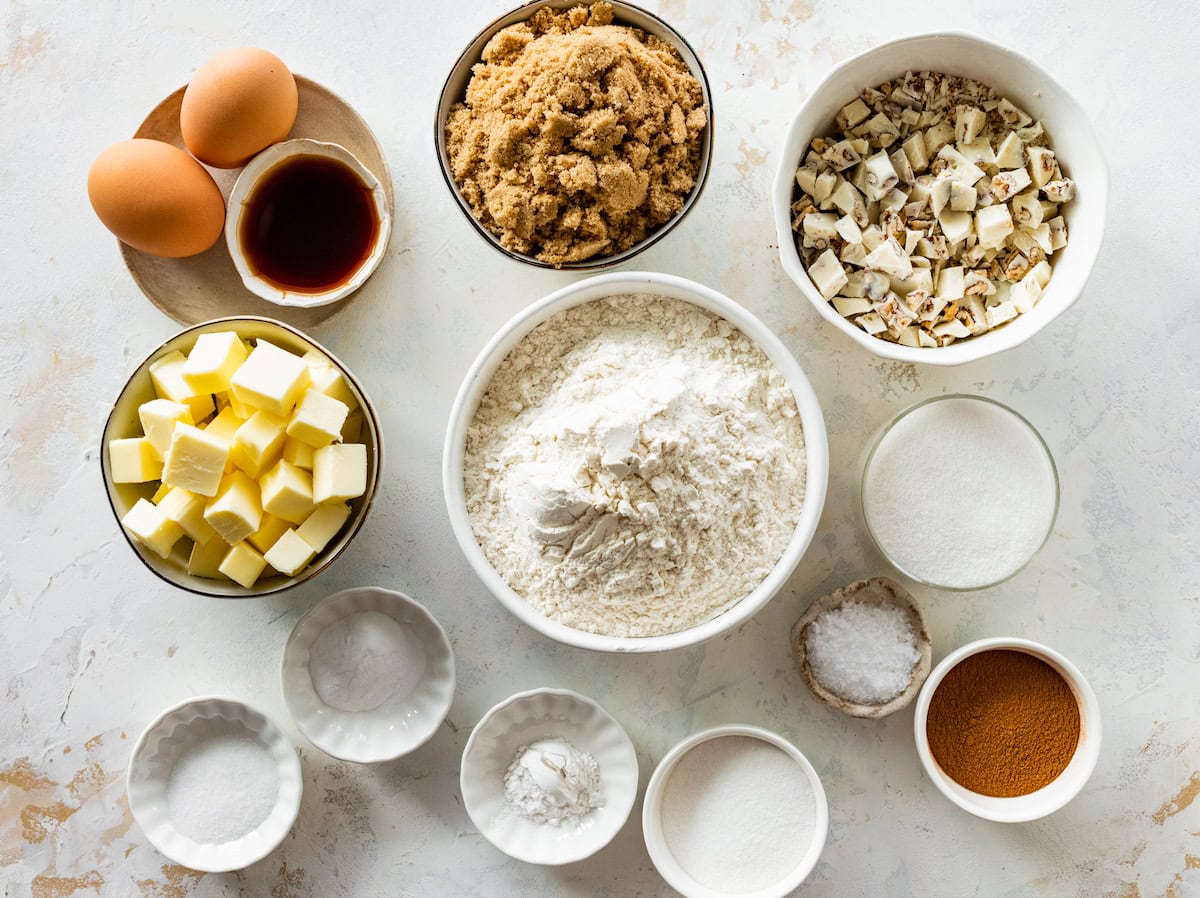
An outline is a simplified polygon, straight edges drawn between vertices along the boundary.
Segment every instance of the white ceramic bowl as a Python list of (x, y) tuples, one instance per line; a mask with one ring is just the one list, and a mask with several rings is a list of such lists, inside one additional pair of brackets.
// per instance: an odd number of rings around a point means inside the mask
[[(503, 326), (476, 358), (465, 378), (451, 410), (443, 456), (443, 488), (452, 529), (471, 566), (496, 598), (526, 624), (562, 643), (592, 650), (614, 652), (659, 652), (700, 643), (746, 622), (776, 594), (797, 566), (815, 533), (825, 499), (828, 476), (828, 446), (821, 408), (807, 377), (787, 348), (759, 319), (729, 298), (703, 285), (675, 276), (649, 272), (624, 272), (594, 276), (563, 288), (530, 305)], [(467, 512), (463, 473), (467, 430), (493, 375), (510, 351), (533, 329), (560, 311), (608, 296), (623, 294), (648, 294), (665, 296), (689, 302), (725, 319), (755, 341), (785, 377), (795, 397), (805, 437), (807, 460), (805, 501), (793, 535), (773, 569), (757, 588), (727, 610), (696, 626), (670, 634), (647, 637), (621, 637), (596, 634), (569, 627), (547, 617), (518, 595), (491, 566), (473, 533)]]
[[(223, 872), (241, 869), (264, 858), (281, 843), (298, 817), (302, 788), (302, 772), (295, 748), (276, 724), (260, 712), (232, 698), (204, 697), (189, 699), (166, 709), (147, 726), (134, 745), (127, 773), (127, 789), (131, 813), (153, 846), (168, 858), (196, 871)], [(223, 734), (251, 737), (269, 752), (277, 767), (278, 792), (274, 807), (259, 825), (234, 841), (223, 843), (200, 843), (177, 830), (169, 814), (166, 790), (173, 768), (185, 750), (208, 738)]]
[[(318, 603), (297, 622), (285, 646), (281, 669), (281, 682), (285, 701), (299, 730), (318, 748), (337, 759), (360, 763), (372, 763), (394, 759), (415, 750), (431, 738), (448, 714), (456, 687), (453, 651), (443, 628), (424, 606), (403, 594), (375, 587), (347, 589)], [(406, 643), (421, 653), (411, 661), (412, 669), (422, 669), (412, 688), (400, 688), (374, 708), (358, 711), (343, 710), (326, 703), (315, 688), (310, 669), (310, 649), (327, 627), (351, 615), (370, 611), (382, 613), (396, 621), (406, 632)]]
[[(435, 123), (435, 146), (442, 175), (457, 205), (475, 230), (490, 246), (509, 258), (536, 267), (552, 269), (556, 267), (531, 255), (510, 250), (475, 218), (470, 205), (462, 195), (452, 175), (446, 143), (445, 128), (452, 106), (464, 100), (474, 66), (480, 62), (484, 47), (500, 30), (528, 20), (541, 7), (564, 9), (579, 5), (579, 0), (530, 0), (521, 6), (494, 20), (475, 37), (456, 61), (443, 85), (439, 98)], [(704, 69), (697, 55), (681, 34), (656, 15), (622, 0), (609, 0), (614, 9), (614, 24), (634, 27), (661, 38), (676, 50), (700, 85), (708, 116), (695, 183), (678, 214), (636, 244), (621, 252), (556, 266), (564, 270), (596, 271), (623, 263), (657, 243), (682, 221), (695, 205), (707, 181), (713, 150), (713, 106), (711, 89)]]
[[(1082, 294), (1102, 244), (1109, 190), (1108, 169), (1087, 114), (1069, 92), (1036, 63), (1014, 51), (972, 35), (953, 31), (902, 38), (873, 48), (839, 65), (817, 86), (788, 127), (773, 188), (772, 202), (782, 266), (823, 318), (871, 353), (886, 359), (940, 365), (955, 365), (983, 358), (1023, 343), (1069, 308)], [(832, 134), (835, 114), (867, 87), (874, 87), (908, 72), (930, 70), (978, 79), (1043, 123), (1064, 173), (1077, 182), (1076, 198), (1061, 210), (1068, 223), (1069, 244), (1052, 257), (1053, 276), (1036, 308), (993, 331), (938, 348), (912, 348), (872, 337), (838, 313), (814, 286), (800, 259), (791, 227), (791, 211), (796, 171), (813, 137)]]
[[(159, 346), (134, 370), (120, 393), (105, 424), (101, 444), (101, 467), (108, 498), (119, 528), (136, 555), (150, 571), (168, 583), (197, 594), (220, 598), (250, 598), (287, 590), (312, 578), (328, 567), (346, 549), (363, 524), (374, 499), (383, 467), (382, 430), (374, 408), (364, 389), (345, 364), (316, 341), (289, 325), (263, 317), (231, 317), (212, 320), (183, 330)], [(260, 578), (250, 590), (233, 581), (202, 578), (187, 573), (188, 554), (183, 547), (190, 541), (182, 538), (165, 560), (132, 537), (119, 522), (140, 498), (151, 499), (156, 483), (114, 483), (111, 474), (109, 440), (143, 435), (137, 407), (156, 397), (148, 369), (154, 361), (175, 350), (188, 354), (200, 334), (234, 330), (244, 339), (265, 338), (277, 346), (300, 356), (313, 349), (324, 355), (340, 371), (363, 413), (361, 441), (367, 448), (367, 492), (350, 502), (351, 516), (336, 537), (303, 569), (291, 577), (280, 575)]]
[[(639, 774), (635, 748), (622, 726), (595, 701), (568, 690), (545, 688), (518, 693), (492, 707), (477, 724), (466, 745), (461, 764), (460, 784), (465, 808), (480, 833), (505, 854), (525, 862), (546, 865), (561, 865), (585, 859), (607, 845), (627, 821), (636, 798)], [(596, 760), (604, 792), (605, 805), (592, 809), (578, 825), (538, 823), (523, 816), (509, 805), (504, 795), (504, 778), (519, 748), (546, 737), (564, 739)]]
[[(341, 300), (361, 287), (382, 261), (390, 239), (391, 219), (386, 192), (379, 179), (351, 152), (339, 144), (301, 138), (276, 143), (254, 157), (239, 174), (228, 200), (224, 235), (228, 251), (245, 286), (250, 292), (277, 305), (294, 308), (314, 308)], [(344, 283), (322, 292), (287, 291), (254, 272), (241, 245), (240, 231), (246, 205), (260, 181), (281, 163), (298, 156), (313, 156), (334, 159), (353, 171), (370, 192), (379, 224), (372, 250)]]
[(647, 786), (643, 804), (643, 834), (648, 852), (655, 867), (671, 887), (687, 898), (729, 898), (729, 893), (715, 890), (699, 882), (684, 870), (670, 850), (663, 830), (662, 813), (663, 792), (674, 769), (685, 754), (702, 743), (724, 737), (739, 736), (759, 739), (776, 747), (793, 759), (806, 775), (814, 795), (816, 819), (812, 841), (795, 868), (776, 884), (756, 891), (739, 893), (739, 898), (781, 898), (794, 890), (806, 879), (818, 862), (826, 841), (829, 819), (827, 799), (819, 776), (807, 758), (790, 742), (776, 733), (756, 726), (731, 724), (712, 728), (696, 733), (676, 744), (660, 761)]
[[(917, 752), (926, 773), (941, 793), (960, 808), (984, 819), (1001, 822), (1023, 822), (1038, 819), (1059, 810), (1080, 792), (1090, 777), (1098, 760), (1101, 742), (1101, 715), (1099, 703), (1090, 685), (1077, 668), (1061, 654), (1040, 643), (1018, 638), (994, 637), (971, 642), (954, 651), (935, 667), (922, 689), (915, 706), (914, 731)], [(1016, 650), (1035, 656), (1048, 664), (1064, 677), (1078, 701), (1080, 717), (1080, 736), (1076, 750), (1069, 764), (1055, 780), (1035, 792), (1015, 797), (998, 797), (983, 795), (963, 787), (946, 774), (933, 756), (929, 746), (926, 727), (930, 703), (940, 683), (953, 667), (968, 657), (988, 650)]]

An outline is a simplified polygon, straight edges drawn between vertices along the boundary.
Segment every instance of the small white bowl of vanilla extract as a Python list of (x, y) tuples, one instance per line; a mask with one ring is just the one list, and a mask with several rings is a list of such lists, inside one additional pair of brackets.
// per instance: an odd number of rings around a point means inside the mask
[(284, 307), (309, 308), (336, 302), (353, 293), (369, 278), (384, 257), (392, 226), (383, 185), (353, 154), (340, 145), (308, 139), (296, 139), (275, 144), (252, 159), (239, 176), (229, 197), (225, 230), (227, 247), (246, 288), (256, 295)]

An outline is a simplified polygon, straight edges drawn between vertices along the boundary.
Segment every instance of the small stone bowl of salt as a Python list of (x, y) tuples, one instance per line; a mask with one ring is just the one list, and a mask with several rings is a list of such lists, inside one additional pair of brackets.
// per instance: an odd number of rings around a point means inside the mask
[(453, 653), (446, 632), (428, 610), (406, 595), (376, 587), (348, 589), (319, 602), (298, 621), (286, 644), (280, 673), (285, 701), (299, 730), (317, 747), (335, 758), (358, 763), (374, 763), (395, 759), (423, 745), (438, 730), (451, 706), (456, 685)]
[(191, 869), (207, 872), (225, 872), (241, 869), (264, 858), (281, 843), (298, 817), (302, 788), (301, 766), (294, 745), (268, 717), (232, 697), (204, 697), (187, 700), (166, 709), (146, 727), (134, 746), (126, 776), (130, 811), (152, 845), (168, 858)]
[(515, 694), (487, 712), (473, 730), (463, 754), (460, 783), (465, 808), (480, 833), (505, 854), (528, 863), (557, 866), (585, 859), (606, 846), (626, 822), (636, 799), (639, 773), (635, 749), (624, 728), (595, 701), (568, 690), (544, 688)]
[(911, 704), (931, 670), (932, 645), (923, 616), (910, 592), (885, 577), (858, 580), (813, 601), (791, 630), (791, 643), (796, 666), (806, 685), (820, 700), (835, 709), (854, 717), (880, 719)]

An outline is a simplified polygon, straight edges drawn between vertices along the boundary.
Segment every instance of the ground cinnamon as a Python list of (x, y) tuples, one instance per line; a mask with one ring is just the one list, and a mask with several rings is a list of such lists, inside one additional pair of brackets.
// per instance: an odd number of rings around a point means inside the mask
[(967, 789), (989, 796), (1010, 797), (1031, 793), (1055, 780), (1070, 762), (1080, 739), (1080, 716), (1078, 702), (1069, 684), (1056, 669), (1033, 655), (1013, 650), (989, 650), (967, 657), (947, 674), (935, 691), (928, 710), (926, 729), (931, 753), (946, 774)]

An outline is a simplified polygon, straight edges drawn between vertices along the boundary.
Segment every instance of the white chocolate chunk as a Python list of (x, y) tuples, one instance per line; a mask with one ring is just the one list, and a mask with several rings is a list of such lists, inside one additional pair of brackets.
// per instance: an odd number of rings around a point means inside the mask
[(862, 273), (862, 282), (865, 296), (874, 302), (882, 300), (890, 288), (890, 278), (885, 274), (878, 271), (867, 270)]
[(990, 189), (993, 199), (997, 202), (1005, 202), (1030, 185), (1031, 179), (1026, 169), (1018, 168), (1008, 171), (1002, 171), (991, 179)]
[(986, 138), (979, 138), (969, 143), (958, 143), (957, 148), (963, 157), (973, 164), (986, 169), (996, 165), (996, 155)]
[(815, 198), (816, 188), (816, 180), (819, 173), (815, 168), (805, 166), (797, 168), (796, 179), (797, 184), (803, 192)]
[(943, 177), (935, 181), (932, 186), (930, 193), (930, 207), (935, 217), (940, 216), (942, 212), (948, 204), (951, 196), (953, 183), (950, 177)]
[(1001, 246), (1006, 238), (1014, 231), (1014, 225), (1008, 207), (1004, 205), (994, 205), (978, 210), (975, 214), (975, 229), (980, 245), (986, 248)]
[(861, 315), (854, 320), (855, 323), (870, 335), (874, 336), (887, 330), (887, 326), (878, 313), (873, 311), (866, 314)]
[[(938, 155), (941, 150), (954, 140), (954, 127), (949, 121), (943, 121), (926, 130), (923, 134), (924, 146), (926, 157), (930, 160)], [(918, 171), (925, 166), (918, 167), (915, 163), (913, 168)]]
[(1015, 132), (1009, 132), (996, 150), (994, 164), (1002, 169), (1013, 169), (1025, 166), (1025, 152), (1023, 143)]
[(934, 334), (938, 336), (952, 336), (956, 338), (964, 338), (972, 335), (965, 325), (957, 319), (950, 320), (933, 325), (932, 329)]
[(1032, 118), (1023, 111), (1010, 102), (1007, 98), (1000, 100), (996, 110), (1002, 120), (1009, 126), (1015, 128), (1024, 127), (1032, 122)]
[(911, 135), (902, 143), (902, 148), (913, 172), (918, 174), (928, 168), (930, 156), (926, 149), (925, 141), (922, 134), (918, 132)]
[(839, 289), (847, 283), (847, 274), (835, 254), (830, 249), (826, 249), (813, 263), (809, 268), (808, 272), (818, 290), (827, 300), (837, 293)]
[[(802, 230), (805, 238), (804, 245), (823, 249), (828, 247), (830, 240), (837, 236), (837, 216), (831, 213), (820, 213), (814, 212), (805, 216), (802, 221)], [(325, 440), (326, 444), (332, 440)]]
[(1066, 246), (1068, 237), (1065, 219), (1061, 216), (1050, 219), (1047, 223), (1049, 230), (1052, 250), (1056, 251)]
[(843, 171), (861, 161), (861, 156), (854, 148), (849, 140), (842, 140), (828, 147), (821, 155), (823, 160), (827, 163), (837, 172)]
[(915, 174), (911, 163), (906, 152), (902, 147), (889, 154), (889, 159), (901, 182), (908, 184), (914, 183), (915, 178)]
[(912, 264), (902, 248), (895, 238), (888, 237), (869, 253), (866, 260), (867, 266), (890, 275), (902, 278), (908, 277), (912, 271)]
[(1038, 198), (1036, 190), (1030, 190), (1013, 197), (1010, 204), (1012, 217), (1016, 226), (1034, 228), (1042, 223), (1043, 217), (1041, 203)]
[(1053, 151), (1045, 147), (1035, 146), (1028, 148), (1028, 167), (1032, 184), (1039, 189), (1054, 179), (1058, 170), (1057, 162)]
[(966, 239), (973, 231), (972, 215), (966, 212), (944, 211), (938, 217), (938, 221), (941, 227), (947, 243), (952, 245)]
[(959, 266), (943, 268), (937, 279), (937, 288), (936, 295), (938, 299), (950, 300), (961, 299), (964, 295), (964, 269)]
[(836, 311), (844, 317), (850, 317), (868, 312), (872, 310), (873, 306), (871, 302), (865, 298), (859, 298), (845, 297), (839, 295), (832, 298), (832, 303)]
[(966, 185), (974, 186), (984, 175), (983, 170), (972, 163), (952, 146), (948, 144), (937, 153), (937, 158), (946, 162), (953, 169), (954, 179)]
[(976, 208), (977, 200), (977, 194), (974, 187), (957, 182), (952, 180), (949, 199), (949, 206), (952, 211), (963, 212), (971, 212)]
[(960, 106), (956, 112), (955, 139), (959, 143), (969, 143), (975, 140), (983, 130), (986, 124), (986, 115), (983, 110), (975, 106)]
[(815, 190), (813, 196), (815, 201), (824, 208), (840, 178), (836, 173), (829, 171), (818, 175), (815, 185)]
[(837, 234), (847, 243), (858, 244), (862, 242), (862, 230), (850, 215), (846, 215), (836, 221), (834, 225)]
[(857, 98), (842, 108), (836, 117), (837, 125), (844, 130), (848, 130), (867, 120), (870, 115), (870, 109), (861, 98)]
[(1051, 201), (1059, 204), (1071, 201), (1074, 197), (1075, 187), (1073, 181), (1069, 179), (1053, 180), (1047, 183), (1041, 188), (1044, 195)]

